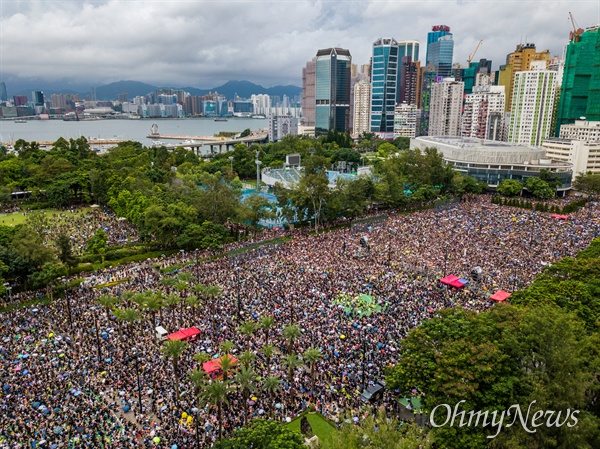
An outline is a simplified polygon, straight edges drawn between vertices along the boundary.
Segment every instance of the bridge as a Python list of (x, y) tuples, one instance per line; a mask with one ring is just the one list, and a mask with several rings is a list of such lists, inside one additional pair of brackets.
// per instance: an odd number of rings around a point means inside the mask
[[(224, 147), (226, 152), (231, 151), (236, 144), (243, 143), (249, 147), (252, 143), (263, 143), (267, 141), (268, 137), (268, 133), (253, 134), (249, 136), (240, 138), (228, 138), (212, 136), (192, 136), (172, 135), (155, 133), (151, 133), (147, 137), (151, 139), (156, 139), (153, 146), (164, 146), (170, 150), (180, 147), (189, 148), (195, 152), (198, 156), (202, 156), (200, 153), (200, 149), (207, 146), (210, 147), (210, 155), (215, 154), (219, 154), (223, 152)], [(162, 139), (167, 140), (178, 140), (182, 142), (175, 144), (163, 144)], [(219, 151), (214, 151), (216, 147)]]

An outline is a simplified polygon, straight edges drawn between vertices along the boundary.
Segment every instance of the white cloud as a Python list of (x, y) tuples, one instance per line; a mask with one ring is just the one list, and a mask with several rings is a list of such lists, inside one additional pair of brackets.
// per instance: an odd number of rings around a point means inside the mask
[(300, 83), (302, 66), (320, 49), (332, 46), (348, 47), (356, 64), (368, 63), (372, 42), (379, 37), (394, 37), (399, 40), (416, 39), (421, 42), (421, 59), (424, 59), (427, 33), (432, 25), (445, 24), (451, 26), (455, 42), (455, 61), (464, 64), (481, 38), (485, 41), (475, 57), (492, 59), (495, 67), (504, 62), (506, 56), (519, 42), (534, 42), (539, 49), (549, 49), (552, 54), (562, 54), (571, 26), (567, 12), (572, 11), (580, 26), (585, 27), (600, 21), (600, 2), (594, 1), (405, 1), (289, 1), (224, 0), (212, 1), (108, 1), (0, 1), (0, 79), (9, 77), (57, 79), (96, 85), (124, 79), (132, 79), (160, 85), (211, 87), (230, 79), (245, 79), (265, 85)]

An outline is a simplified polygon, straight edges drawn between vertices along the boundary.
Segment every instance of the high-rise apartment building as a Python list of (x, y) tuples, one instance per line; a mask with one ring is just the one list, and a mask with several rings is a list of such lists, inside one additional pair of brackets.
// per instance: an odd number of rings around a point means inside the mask
[(353, 112), (353, 134), (356, 138), (362, 134), (370, 131), (369, 125), (370, 123), (370, 111), (371, 85), (367, 80), (363, 80), (354, 85), (353, 95), (354, 99), (353, 104), (354, 105)]
[(290, 116), (279, 116), (271, 115), (268, 117), (269, 131), (269, 142), (276, 142), (280, 140), (287, 135), (298, 135), (298, 119), (294, 117)]
[(522, 71), (515, 73), (509, 132), (508, 142), (524, 145), (539, 146), (550, 134), (557, 87), (556, 82), (557, 72), (545, 70), (546, 64), (544, 60), (531, 64), (534, 70)]
[(559, 128), (565, 124), (573, 123), (577, 120), (600, 121), (600, 36), (599, 25), (587, 29), (581, 34), (572, 39), (567, 46), (557, 118), (557, 125), (556, 134), (563, 131)]
[(315, 99), (316, 65), (314, 57), (313, 60), (307, 62), (306, 66), (302, 69), (302, 98), (301, 102), (302, 112), (302, 117), (301, 122), (303, 126), (315, 126), (315, 109), (316, 101)]
[(408, 137), (413, 138), (417, 136), (418, 122), (419, 112), (415, 104), (402, 103), (396, 106), (394, 120), (394, 138), (401, 137)]
[(435, 82), (431, 87), (429, 122), (428, 136), (460, 136), (460, 129), (464, 83), (456, 81), (454, 78), (445, 78), (440, 82)]
[(398, 100), (400, 83), (399, 74), (399, 44), (394, 38), (379, 38), (373, 45), (371, 84), (371, 107), (370, 128), (371, 132), (384, 139), (393, 139), (394, 123), (394, 109)]
[(316, 56), (315, 109), (315, 134), (318, 136), (334, 130), (345, 132), (349, 132), (351, 64), (351, 55), (349, 50), (340, 48), (319, 49)]
[(420, 64), (418, 61), (414, 62), (410, 56), (406, 56), (401, 59), (400, 72), (400, 85), (398, 103), (418, 104), (419, 100), (417, 96), (419, 84), (419, 74)]
[(503, 140), (505, 105), (505, 95), (503, 86), (488, 86), (473, 86), (473, 93), (465, 95), (465, 101), (461, 127), (461, 137), (472, 137), (489, 140)]
[(547, 70), (550, 58), (550, 54), (548, 50), (537, 52), (535, 44), (531, 43), (517, 45), (516, 50), (506, 56), (506, 65), (500, 66), (498, 85), (502, 85), (505, 87), (506, 99), (506, 107), (508, 111), (512, 106), (513, 87), (516, 73), (531, 70), (531, 63), (543, 61)]
[(8, 97), (6, 85), (4, 82), (0, 82), (0, 102), (6, 102), (8, 101)]

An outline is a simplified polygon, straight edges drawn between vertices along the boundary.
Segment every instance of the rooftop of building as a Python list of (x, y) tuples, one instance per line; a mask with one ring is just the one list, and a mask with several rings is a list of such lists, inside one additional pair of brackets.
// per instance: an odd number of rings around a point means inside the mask
[(350, 51), (347, 49), (340, 48), (334, 47), (335, 48), (331, 48), (321, 49), (317, 51), (317, 57), (322, 56), (328, 56), (332, 54), (342, 55), (346, 56), (350, 56)]
[(568, 169), (569, 163), (548, 160), (545, 156), (545, 149), (540, 147), (517, 145), (505, 142), (466, 137), (440, 136), (425, 136), (412, 139), (422, 147), (429, 146), (437, 148), (443, 155), (444, 159), (455, 162), (487, 164), (503, 164), (555, 167), (563, 166)]

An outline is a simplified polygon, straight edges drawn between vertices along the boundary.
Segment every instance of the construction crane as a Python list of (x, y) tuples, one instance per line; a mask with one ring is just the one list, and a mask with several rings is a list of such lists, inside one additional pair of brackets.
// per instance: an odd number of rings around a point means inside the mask
[(570, 20), (572, 24), (574, 30), (569, 33), (569, 40), (572, 42), (579, 42), (582, 34), (583, 34), (584, 30), (583, 29), (578, 27), (571, 12), (569, 12)]
[(475, 49), (472, 53), (468, 58), (467, 60), (468, 66), (466, 67), (469, 67), (475, 55), (483, 42), (483, 40), (480, 40)]

